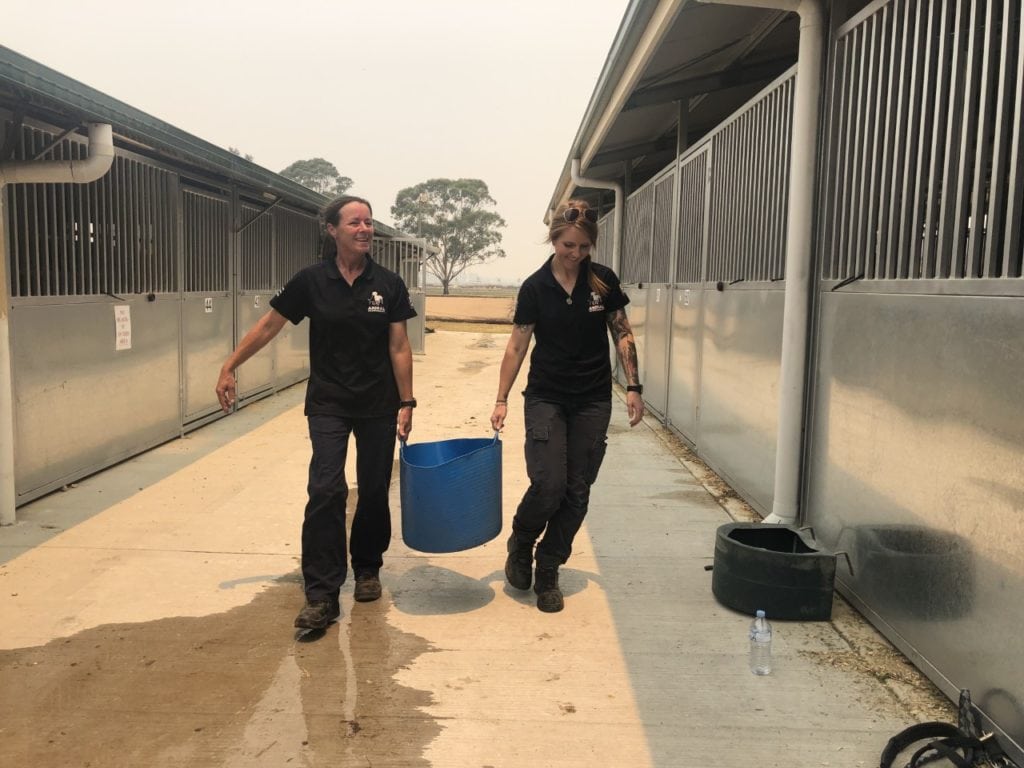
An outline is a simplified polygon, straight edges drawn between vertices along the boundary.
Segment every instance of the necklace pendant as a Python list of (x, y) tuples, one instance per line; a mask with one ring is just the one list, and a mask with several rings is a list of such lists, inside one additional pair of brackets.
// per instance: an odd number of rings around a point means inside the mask
[(572, 305), (573, 302), (571, 297), (567, 297), (566, 300), (567, 305)]

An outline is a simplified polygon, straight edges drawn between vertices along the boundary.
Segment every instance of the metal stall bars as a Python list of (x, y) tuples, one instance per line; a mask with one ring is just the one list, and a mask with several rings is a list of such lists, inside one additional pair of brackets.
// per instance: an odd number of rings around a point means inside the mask
[[(965, 0), (956, 4), (894, 0), (870, 5), (843, 27), (835, 45), (828, 157), (832, 176), (826, 190), (820, 240), (826, 254), (822, 276), (831, 281), (1018, 278), (1022, 275), (1021, 205), (1024, 192), (1021, 85), (1024, 80), (1024, 60), (1020, 57), (1021, 6), (1011, 0)], [(969, 283), (957, 290), (1005, 292), (1006, 284)]]
[(219, 414), (220, 408), (211, 382), (223, 361), (231, 353), (234, 336), (234, 306), (230, 277), (231, 247), (231, 200), (227, 192), (209, 191), (183, 184), (180, 193), (181, 245), (183, 280), (182, 303), (182, 410), (184, 428), (190, 429)]
[[(321, 238), (319, 221), (315, 214), (283, 206), (276, 206), (272, 213), (274, 221), (275, 239), (273, 272), (275, 287), (283, 287), (294, 274), (320, 260)], [(309, 374), (309, 346), (308, 323), (304, 322), (296, 326), (288, 322), (272, 343), (272, 353), (274, 360), (274, 388), (279, 389), (307, 378)]]
[(813, 393), (804, 505), (824, 542), (850, 551), (856, 574), (838, 579), (845, 594), (953, 700), (967, 687), (1003, 746), (1024, 756), (1024, 683), (1014, 639), (1024, 628), (1024, 608), (1014, 596), (1024, 588), (1024, 547), (1019, 536), (1024, 492), (1024, 403), (1018, 394), (1024, 373), (1021, 207), (1024, 194), (1024, 21), (1020, 0), (877, 0), (837, 29), (833, 42), (818, 246), (822, 256), (818, 301), (817, 365)]
[(401, 276), (407, 287), (417, 316), (408, 321), (407, 328), (412, 352), (420, 354), (425, 353), (425, 339), (426, 327), (425, 323), (426, 305), (423, 274), (427, 244), (425, 240), (418, 238), (375, 236), (373, 243), (372, 259)]
[[(649, 182), (628, 196), (625, 204), (626, 210), (624, 240), (622, 252), (622, 269), (621, 282), (631, 301), (627, 309), (636, 344), (640, 366), (640, 382), (646, 386), (647, 374), (645, 360), (647, 317), (647, 292), (650, 279), (655, 195), (653, 183)], [(625, 384), (621, 370), (619, 374), (620, 383)]]
[(699, 390), (701, 359), (703, 284), (706, 267), (710, 171), (710, 143), (705, 143), (695, 151), (681, 156), (678, 169), (679, 193), (677, 240), (671, 315), (671, 345), (669, 351), (668, 396), (667, 412), (669, 424), (693, 445), (697, 443)]
[(647, 291), (646, 324), (646, 339), (643, 366), (646, 370), (644, 399), (655, 415), (664, 421), (667, 416), (670, 348), (671, 344), (672, 271), (675, 264), (676, 214), (678, 207), (676, 197), (676, 165), (674, 164), (651, 180), (654, 196), (651, 247), (651, 267)]
[[(275, 288), (273, 269), (275, 246), (275, 218), (269, 214), (270, 205), (241, 199), (238, 207), (240, 220), (237, 232), (239, 252), (236, 308), (236, 345), (247, 330), (252, 327), (267, 310)], [(237, 371), (237, 387), (239, 402), (272, 394), (274, 382), (274, 355), (256, 355)]]
[[(12, 369), (16, 409), (16, 497), (19, 504), (179, 434), (180, 421), (176, 233), (174, 210), (176, 175), (144, 159), (118, 150), (109, 174), (88, 185), (54, 184), (11, 185), (8, 195), (11, 296)], [(84, 142), (75, 136), (58, 139), (57, 130), (32, 122), (23, 127), (15, 158), (79, 159), (85, 155)]]
[[(773, 494), (784, 297), (785, 229), (795, 72), (794, 66), (682, 156), (684, 164), (706, 149), (710, 154), (709, 200), (706, 210), (706, 253), (699, 256), (692, 238), (697, 234), (696, 223), (690, 224), (689, 277), (695, 277), (698, 263), (703, 263), (703, 275), (697, 403), (696, 446), (701, 456), (762, 512), (770, 511)], [(689, 219), (699, 215), (699, 179), (689, 182), (697, 187), (680, 200), (691, 200)]]

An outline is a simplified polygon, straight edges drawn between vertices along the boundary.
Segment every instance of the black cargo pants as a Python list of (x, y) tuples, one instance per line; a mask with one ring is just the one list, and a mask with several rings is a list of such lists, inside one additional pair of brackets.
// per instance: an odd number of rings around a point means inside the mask
[(318, 415), (308, 417), (312, 456), (309, 468), (308, 498), (302, 530), (302, 569), (307, 600), (335, 599), (347, 575), (346, 540), (346, 507), (348, 495), (345, 468), (350, 433), (355, 435), (358, 498), (351, 528), (350, 548), (352, 568), (355, 573), (370, 571), (376, 573), (382, 565), (382, 555), (388, 548), (391, 536), (391, 521), (388, 497), (393, 465), (396, 434), (396, 418), (392, 416), (377, 418), (350, 418)]
[(581, 526), (588, 509), (590, 488), (595, 481), (605, 454), (607, 434), (611, 411), (611, 401), (576, 404), (561, 404), (542, 401), (527, 397), (524, 407), (524, 417), (526, 430), (525, 455), (527, 470), (531, 483), (518, 507), (513, 522), (513, 532), (520, 540), (533, 542), (543, 534), (536, 550), (537, 564), (544, 566), (557, 566), (565, 563), (571, 554), (573, 539)]

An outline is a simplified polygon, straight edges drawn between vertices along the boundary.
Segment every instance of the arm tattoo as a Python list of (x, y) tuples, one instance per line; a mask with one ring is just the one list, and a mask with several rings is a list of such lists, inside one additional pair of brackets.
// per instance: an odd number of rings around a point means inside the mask
[(607, 323), (615, 344), (629, 384), (639, 384), (639, 379), (638, 361), (635, 343), (633, 339), (631, 328), (624, 310), (619, 309), (609, 315)]
[(624, 345), (624, 349), (620, 346), (620, 356), (625, 372), (628, 384), (639, 384), (639, 377), (638, 362), (636, 348), (634, 341), (630, 338)]
[(631, 330), (624, 310), (619, 309), (609, 315), (607, 322), (610, 331), (612, 335), (613, 340), (616, 345), (626, 337), (631, 335)]
[(528, 324), (515, 324), (515, 329), (522, 333), (529, 333), (531, 326)]

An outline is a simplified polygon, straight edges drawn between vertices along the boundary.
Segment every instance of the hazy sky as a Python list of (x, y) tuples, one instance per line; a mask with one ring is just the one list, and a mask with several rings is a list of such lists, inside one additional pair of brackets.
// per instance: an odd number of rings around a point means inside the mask
[(35, 9), (28, 6), (3, 18), (0, 44), (217, 145), (238, 147), (268, 169), (278, 172), (296, 159), (324, 157), (355, 182), (352, 191), (370, 199), (377, 219), (391, 224), (390, 208), (399, 189), (436, 177), (484, 179), (507, 225), (503, 244), (508, 257), (474, 270), (479, 276), (522, 279), (547, 256), (542, 218), (629, 0), (512, 0), (404, 0), (252, 2), (178, 0), (172, 3), (106, 0), (98, 5), (68, 0), (53, 0)]

